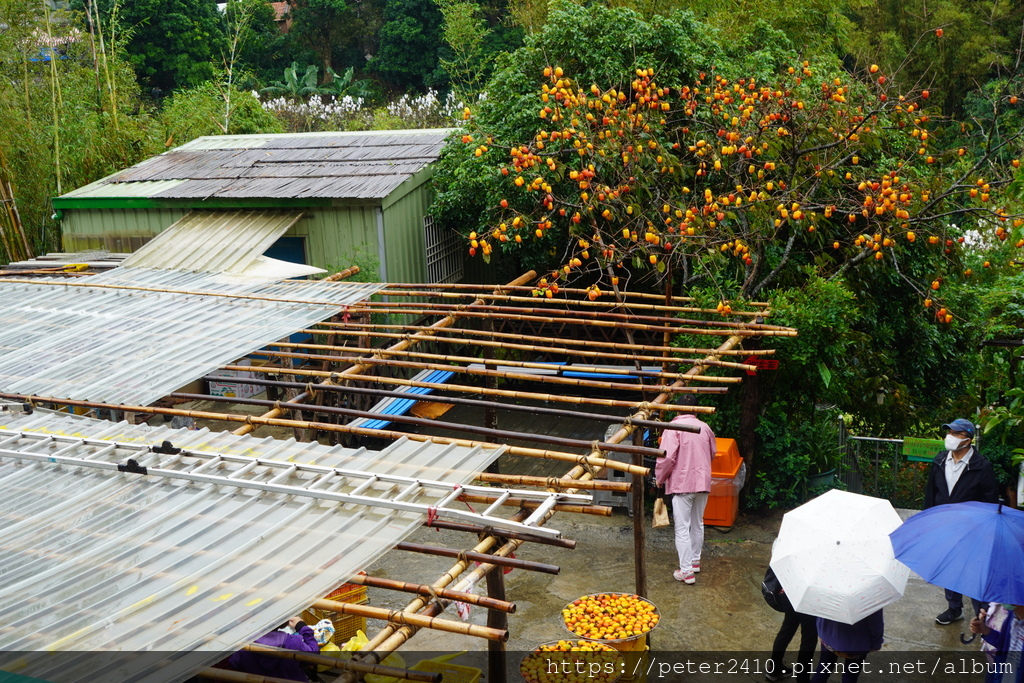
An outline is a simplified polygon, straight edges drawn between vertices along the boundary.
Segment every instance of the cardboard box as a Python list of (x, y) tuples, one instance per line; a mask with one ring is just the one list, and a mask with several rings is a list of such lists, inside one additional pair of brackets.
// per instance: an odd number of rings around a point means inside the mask
[[(213, 396), (243, 398), (249, 398), (263, 392), (265, 388), (259, 385), (239, 382), (232, 382), (230, 378), (258, 378), (258, 374), (250, 371), (220, 370), (209, 373), (210, 376), (223, 377), (223, 380), (208, 380), (208, 393)], [(252, 364), (250, 359), (246, 359), (234, 364), (247, 366)]]

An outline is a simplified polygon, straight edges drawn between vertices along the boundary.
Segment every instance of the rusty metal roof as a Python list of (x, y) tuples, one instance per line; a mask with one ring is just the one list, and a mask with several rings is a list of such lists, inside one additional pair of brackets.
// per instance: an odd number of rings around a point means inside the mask
[(148, 197), (156, 199), (275, 198), (382, 199), (438, 157), (450, 129), (203, 137), (67, 194), (62, 198), (125, 197)]

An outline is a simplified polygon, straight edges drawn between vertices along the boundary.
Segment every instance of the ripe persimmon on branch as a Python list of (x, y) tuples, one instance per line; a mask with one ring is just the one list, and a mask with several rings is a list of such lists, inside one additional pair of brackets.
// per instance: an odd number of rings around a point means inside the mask
[[(537, 133), (529, 140), (504, 140), (478, 125), (469, 110), (462, 142), (474, 149), (473, 163), (492, 164), (505, 183), (506, 194), (495, 207), (490, 231), (468, 234), (470, 253), (488, 257), (496, 246), (507, 250), (556, 235), (555, 244), (566, 244), (561, 264), (539, 291), (560, 279), (589, 278), (592, 300), (623, 278), (643, 273), (690, 284), (712, 275), (738, 283), (731, 296), (755, 297), (790, 268), (811, 265), (820, 275), (834, 277), (859, 264), (890, 265), (926, 299), (934, 284), (962, 274), (959, 257), (966, 230), (977, 230), (1024, 247), (1021, 218), (1001, 194), (1020, 162), (1007, 156), (1022, 135), (954, 122), (932, 113), (929, 90), (899, 93), (874, 64), (860, 74), (822, 74), (806, 61), (787, 70), (770, 83), (703, 72), (692, 84), (669, 87), (658, 82), (655, 68), (638, 68), (631, 82), (621, 87), (578, 83), (558, 66), (545, 67), (537, 99)], [(899, 266), (912, 250), (929, 250), (933, 272), (920, 283)], [(1018, 107), (1017, 95), (1005, 94), (1000, 106)]]

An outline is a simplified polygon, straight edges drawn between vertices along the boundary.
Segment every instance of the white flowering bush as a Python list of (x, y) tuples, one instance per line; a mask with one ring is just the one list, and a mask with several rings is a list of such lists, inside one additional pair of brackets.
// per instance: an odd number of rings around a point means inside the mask
[(289, 132), (311, 132), (333, 130), (376, 130), (445, 127), (459, 124), (464, 104), (451, 93), (442, 98), (435, 90), (430, 90), (421, 95), (406, 94), (382, 107), (371, 107), (361, 98), (313, 95), (306, 101), (291, 101), (283, 97), (261, 100), (262, 107), (275, 115)]

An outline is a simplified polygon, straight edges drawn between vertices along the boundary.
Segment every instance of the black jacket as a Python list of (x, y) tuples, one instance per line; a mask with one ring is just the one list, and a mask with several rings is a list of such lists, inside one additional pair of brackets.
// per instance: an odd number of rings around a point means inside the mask
[(925, 491), (924, 509), (938, 505), (971, 501), (997, 503), (999, 498), (998, 485), (991, 462), (982, 456), (973, 445), (972, 452), (965, 471), (961, 475), (951, 492), (947, 490), (944, 467), (948, 451), (940, 451), (933, 461), (929, 473), (928, 481)]

